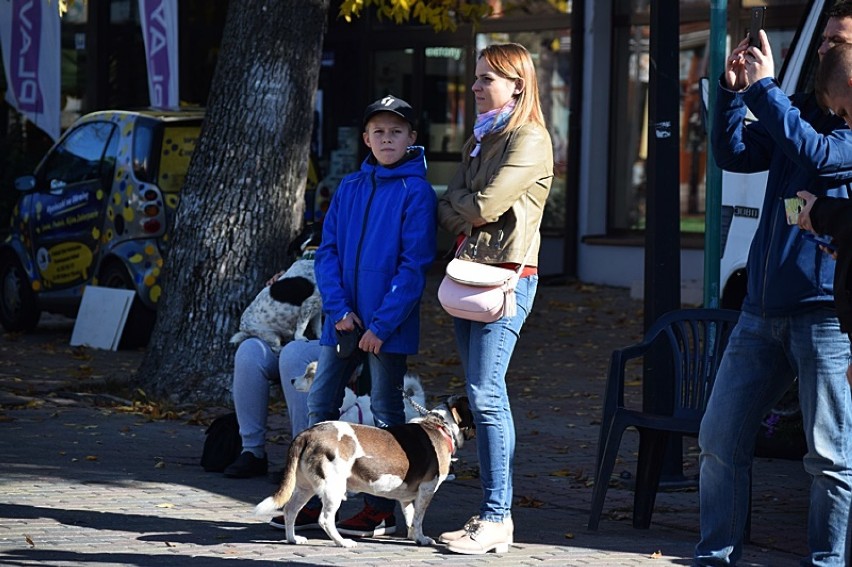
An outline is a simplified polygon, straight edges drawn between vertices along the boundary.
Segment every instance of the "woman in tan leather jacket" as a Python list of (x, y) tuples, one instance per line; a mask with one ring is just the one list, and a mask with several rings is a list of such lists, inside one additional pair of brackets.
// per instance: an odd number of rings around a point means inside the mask
[(521, 44), (495, 44), (483, 49), (478, 58), (473, 88), (478, 114), (473, 135), (462, 148), (462, 163), (438, 204), (438, 219), (443, 228), (458, 236), (458, 257), (485, 263), (522, 270), (515, 292), (517, 303), (516, 315), (503, 317), (492, 323), (483, 323), (454, 318), (456, 340), (466, 377), (466, 388), (474, 415), (483, 499), (480, 509), (460, 530), (443, 533), (440, 538), (454, 553), (483, 554), (489, 551), (506, 552), (513, 541), (513, 525), (511, 517), (513, 463), (515, 444), (515, 433), (505, 378), (513, 350), (524, 322), (532, 307), (538, 281), (537, 269), (540, 240), (539, 227), (553, 175), (552, 143), (544, 123), (535, 70), (529, 53)]

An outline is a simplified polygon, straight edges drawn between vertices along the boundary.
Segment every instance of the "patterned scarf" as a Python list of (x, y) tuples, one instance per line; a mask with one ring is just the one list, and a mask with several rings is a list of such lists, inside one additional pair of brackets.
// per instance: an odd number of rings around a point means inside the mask
[(480, 151), (482, 138), (489, 134), (501, 131), (507, 124), (515, 107), (516, 100), (512, 97), (503, 107), (491, 110), (478, 115), (474, 127), (474, 135), (476, 140), (476, 144), (469, 156), (474, 157), (478, 155)]

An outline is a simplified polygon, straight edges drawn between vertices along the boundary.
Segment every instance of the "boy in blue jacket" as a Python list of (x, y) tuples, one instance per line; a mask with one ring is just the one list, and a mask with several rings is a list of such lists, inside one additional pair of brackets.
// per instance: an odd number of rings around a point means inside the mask
[[(420, 301), (425, 285), (426, 274), (434, 259), (436, 248), (436, 194), (426, 179), (424, 148), (413, 145), (416, 139), (414, 111), (408, 103), (392, 96), (386, 96), (369, 105), (365, 111), (363, 139), (371, 151), (359, 171), (344, 178), (334, 195), (323, 223), (322, 243), (316, 253), (315, 270), (325, 315), (317, 373), (308, 398), (309, 425), (338, 418), (347, 381), (360, 362), (369, 365), (371, 408), (376, 426), (385, 427), (403, 424), (405, 420), (402, 390), (408, 355), (417, 353), (419, 347)], [(364, 509), (354, 517), (338, 524), (339, 533), (359, 537), (371, 537), (395, 532), (394, 501), (366, 495)], [(301, 515), (320, 513), (309, 504)], [(347, 344), (352, 346), (352, 353), (343, 352)]]
[[(749, 505), (750, 477), (756, 436), (762, 419), (799, 376), (799, 397), (808, 452), (803, 463), (812, 480), (808, 528), (809, 557), (801, 564), (825, 566), (849, 565), (848, 535), (850, 504), (852, 497), (852, 401), (844, 378), (850, 355), (850, 342), (842, 331), (833, 305), (832, 288), (834, 262), (796, 226), (787, 224), (783, 200), (805, 189), (818, 196), (845, 196), (852, 177), (852, 134), (842, 120), (819, 107), (813, 94), (788, 98), (774, 79), (772, 55), (765, 31), (759, 30), (760, 47), (749, 47), (747, 39), (740, 43), (727, 58), (725, 72), (720, 82), (712, 132), (713, 152), (720, 168), (738, 172), (769, 171), (763, 209), (747, 260), (748, 286), (740, 317), (726, 348), (700, 430), (700, 540), (695, 549), (694, 565), (734, 565), (740, 557)], [(821, 58), (834, 43), (852, 42), (852, 8), (847, 1), (831, 9), (819, 53)], [(745, 123), (746, 105), (759, 121)]]

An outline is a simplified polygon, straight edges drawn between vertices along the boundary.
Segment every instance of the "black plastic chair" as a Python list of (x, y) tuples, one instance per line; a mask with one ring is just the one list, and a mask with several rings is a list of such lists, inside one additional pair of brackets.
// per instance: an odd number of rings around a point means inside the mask
[[(596, 530), (600, 520), (604, 501), (624, 430), (631, 426), (639, 430), (640, 438), (634, 500), (633, 527), (645, 529), (649, 527), (661, 475), (664, 455), (671, 433), (697, 436), (704, 412), (729, 335), (739, 316), (736, 310), (699, 308), (672, 311), (661, 316), (646, 333), (642, 342), (613, 352), (611, 359), (605, 395), (598, 449), (597, 465), (588, 530)], [(624, 399), (626, 366), (629, 360), (644, 358), (650, 349), (667, 347), (674, 386), (673, 410), (666, 414), (651, 413), (626, 407)]]

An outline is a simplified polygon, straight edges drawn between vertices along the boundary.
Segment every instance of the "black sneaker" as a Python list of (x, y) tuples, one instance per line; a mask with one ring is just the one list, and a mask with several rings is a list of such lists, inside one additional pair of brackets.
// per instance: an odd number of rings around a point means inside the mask
[[(308, 508), (303, 508), (298, 514), (295, 521), (294, 530), (296, 532), (310, 530), (322, 529), (318, 522), (321, 508), (312, 509)], [(284, 515), (274, 517), (270, 520), (269, 525), (277, 529), (286, 530), (286, 523)]]
[(250, 452), (243, 452), (236, 460), (224, 470), (224, 476), (231, 478), (247, 478), (266, 475), (268, 468), (268, 461), (266, 456), (259, 458)]
[(396, 519), (393, 511), (383, 512), (376, 510), (366, 503), (365, 506), (358, 514), (347, 520), (337, 524), (338, 531), (342, 534), (358, 537), (373, 537), (381, 535), (389, 535), (396, 532)]

